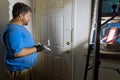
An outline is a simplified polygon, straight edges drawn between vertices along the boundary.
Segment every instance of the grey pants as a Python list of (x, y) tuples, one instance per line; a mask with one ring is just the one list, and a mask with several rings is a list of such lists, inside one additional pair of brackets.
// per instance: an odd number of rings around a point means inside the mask
[(32, 71), (32, 69), (25, 69), (25, 70), (13, 72), (12, 71), (8, 71), (9, 76), (9, 80), (33, 80)]

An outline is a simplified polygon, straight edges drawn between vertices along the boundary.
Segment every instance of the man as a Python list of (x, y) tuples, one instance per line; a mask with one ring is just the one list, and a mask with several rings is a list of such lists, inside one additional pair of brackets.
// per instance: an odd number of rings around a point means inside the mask
[(13, 17), (13, 19), (7, 24), (2, 33), (3, 33), (2, 38), (5, 48), (5, 63), (7, 68), (9, 72), (10, 78), (10, 80), (31, 80), (31, 78), (30, 71), (34, 64), (36, 63), (37, 59), (37, 52), (41, 51), (45, 48), (41, 45), (36, 45), (34, 40), (30, 33), (24, 26), (25, 25), (27, 25), (30, 19), (31, 12), (31, 8), (25, 4), (23, 3), (16, 3), (13, 7), (12, 13)]

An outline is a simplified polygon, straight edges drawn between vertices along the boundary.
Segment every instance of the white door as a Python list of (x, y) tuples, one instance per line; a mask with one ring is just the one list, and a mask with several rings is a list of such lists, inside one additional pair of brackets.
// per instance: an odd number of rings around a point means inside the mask
[(49, 51), (40, 54), (39, 59), (37, 66), (37, 77), (38, 75), (41, 79), (39, 80), (71, 80), (72, 78), (72, 64), (71, 41), (71, 35), (72, 17), (72, 0), (36, 0), (35, 6), (36, 20), (36, 30), (35, 28), (36, 34), (36, 40), (41, 42), (43, 44), (47, 44), (47, 40), (49, 39), (51, 43), (50, 49), (51, 47), (52, 51), (51, 52), (47, 52)]

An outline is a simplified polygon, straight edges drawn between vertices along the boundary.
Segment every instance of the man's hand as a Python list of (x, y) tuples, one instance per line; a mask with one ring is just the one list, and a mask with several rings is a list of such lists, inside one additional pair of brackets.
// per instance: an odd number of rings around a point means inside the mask
[(37, 52), (42, 51), (45, 49), (43, 45), (37, 44), (39, 45), (32, 46), (35, 47), (37, 50)]

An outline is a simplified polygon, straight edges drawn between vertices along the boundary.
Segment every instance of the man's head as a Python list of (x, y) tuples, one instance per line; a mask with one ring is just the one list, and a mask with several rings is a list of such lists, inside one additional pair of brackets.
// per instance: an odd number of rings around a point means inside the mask
[(23, 25), (27, 25), (30, 19), (31, 9), (29, 6), (23, 3), (17, 2), (19, 3), (16, 3), (13, 7), (12, 13), (13, 17), (14, 18), (18, 18), (19, 20), (19, 22), (20, 20)]

